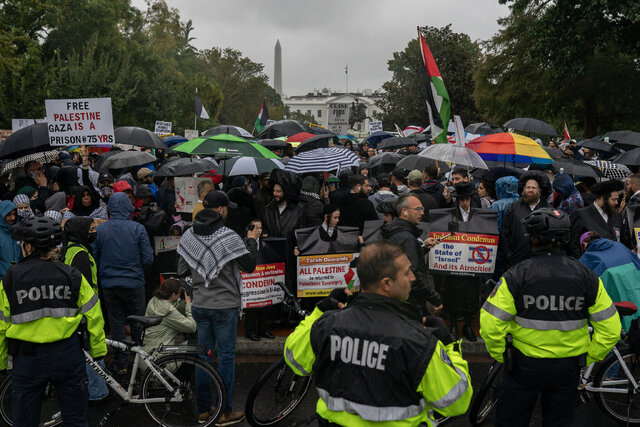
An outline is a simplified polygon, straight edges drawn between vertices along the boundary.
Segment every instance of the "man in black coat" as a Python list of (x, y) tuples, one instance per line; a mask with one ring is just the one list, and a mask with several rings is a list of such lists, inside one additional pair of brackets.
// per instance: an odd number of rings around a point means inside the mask
[(535, 210), (548, 206), (547, 199), (552, 191), (549, 179), (542, 171), (528, 171), (519, 178), (518, 189), (521, 197), (509, 207), (504, 216), (499, 243), (499, 254), (505, 270), (530, 257), (531, 253), (530, 241), (522, 220)]
[(374, 220), (378, 219), (377, 213), (372, 203), (367, 197), (371, 188), (366, 178), (362, 175), (352, 175), (349, 180), (350, 188), (350, 192), (340, 200), (337, 205), (341, 211), (340, 218), (340, 222), (342, 226), (347, 226), (358, 227), (361, 235), (363, 230), (365, 221)]
[(436, 313), (442, 309), (442, 300), (440, 295), (428, 279), (426, 260), (422, 242), (418, 240), (422, 232), (417, 226), (423, 216), (423, 206), (418, 198), (410, 194), (400, 196), (397, 203), (398, 218), (393, 219), (390, 223), (383, 225), (381, 233), (385, 239), (389, 239), (401, 245), (405, 251), (411, 263), (411, 268), (415, 278), (408, 301), (418, 307), (422, 313), (426, 315), (426, 302), (428, 301), (435, 306)]
[(620, 241), (620, 234), (622, 226), (622, 217), (618, 210), (619, 191), (624, 188), (624, 184), (620, 181), (613, 179), (603, 182), (597, 183), (591, 187), (591, 192), (597, 196), (594, 203), (586, 207), (576, 210), (571, 217), (571, 239), (569, 255), (575, 258), (579, 258), (581, 254), (581, 250), (579, 240), (582, 234), (589, 231), (594, 231), (598, 233), (600, 237), (615, 241)]
[[(454, 186), (461, 183), (471, 183), (470, 173), (466, 168), (462, 167), (458, 167), (451, 172), (451, 182)], [(455, 207), (454, 198), (449, 190), (452, 188), (446, 188), (443, 193), (443, 197), (446, 203), (444, 207)], [(471, 206), (474, 208), (482, 208), (481, 201), (477, 193), (474, 193), (471, 200)]]
[(421, 188), (422, 187), (423, 177), (421, 172), (417, 169), (411, 171), (408, 175), (407, 180), (407, 184), (409, 188), (409, 193), (415, 196), (420, 200), (424, 210), (424, 214), (422, 220), (424, 222), (429, 222), (429, 211), (432, 209), (437, 209), (439, 206), (435, 199), (428, 193)]
[(423, 177), (422, 190), (433, 197), (436, 201), (439, 208), (446, 208), (447, 203), (443, 196), (443, 187), (438, 179), (440, 173), (438, 167), (434, 165), (427, 165), (422, 172)]

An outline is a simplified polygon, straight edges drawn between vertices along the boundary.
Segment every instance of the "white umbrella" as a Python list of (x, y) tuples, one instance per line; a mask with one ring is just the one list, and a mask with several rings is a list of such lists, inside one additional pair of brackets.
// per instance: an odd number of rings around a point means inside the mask
[(1, 166), (0, 170), (0, 174), (3, 174), (8, 171), (12, 169), (18, 168), (23, 166), (27, 163), (31, 161), (37, 161), (41, 163), (47, 163), (53, 160), (61, 152), (58, 150), (51, 150), (47, 151), (29, 154), (14, 160), (9, 161)]
[(312, 172), (322, 172), (347, 168), (353, 166), (358, 166), (360, 163), (360, 158), (354, 153), (346, 148), (320, 148), (303, 152), (296, 155), (285, 165), (285, 170), (300, 174)]
[(255, 176), (265, 172), (270, 172), (274, 169), (282, 169), (285, 167), (283, 163), (276, 159), (257, 158), (247, 157), (235, 157), (228, 160), (223, 161), (218, 169), (218, 172), (223, 171), (223, 175), (228, 176)]

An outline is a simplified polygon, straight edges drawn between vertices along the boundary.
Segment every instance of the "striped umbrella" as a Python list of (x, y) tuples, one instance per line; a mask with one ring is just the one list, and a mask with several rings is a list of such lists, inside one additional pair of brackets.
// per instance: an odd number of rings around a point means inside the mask
[(360, 165), (360, 158), (351, 151), (343, 148), (320, 148), (303, 152), (293, 157), (285, 166), (285, 170), (301, 174), (311, 172), (322, 172), (342, 169)]
[(553, 163), (553, 161), (547, 152), (537, 143), (532, 139), (518, 134), (505, 132), (503, 133), (489, 134), (476, 138), (466, 145), (478, 154), (484, 161), (492, 161), (516, 163), (529, 163), (546, 164)]
[(255, 176), (265, 172), (271, 172), (275, 169), (282, 169), (286, 166), (278, 160), (272, 159), (245, 157), (236, 157), (223, 161), (217, 172), (223, 171), (223, 175), (228, 176)]

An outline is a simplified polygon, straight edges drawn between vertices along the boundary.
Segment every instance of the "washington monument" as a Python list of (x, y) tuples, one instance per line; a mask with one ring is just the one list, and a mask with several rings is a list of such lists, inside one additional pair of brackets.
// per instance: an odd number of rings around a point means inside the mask
[(282, 97), (282, 67), (281, 48), (280, 43), (278, 38), (275, 46), (275, 50), (274, 73), (274, 88), (277, 93)]

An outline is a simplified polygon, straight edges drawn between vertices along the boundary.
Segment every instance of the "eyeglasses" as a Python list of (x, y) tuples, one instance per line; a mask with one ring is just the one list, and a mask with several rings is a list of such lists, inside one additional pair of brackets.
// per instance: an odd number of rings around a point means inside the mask
[(414, 208), (406, 208), (408, 209), (415, 210), (420, 212), (424, 212), (424, 208), (422, 207), (418, 207)]

